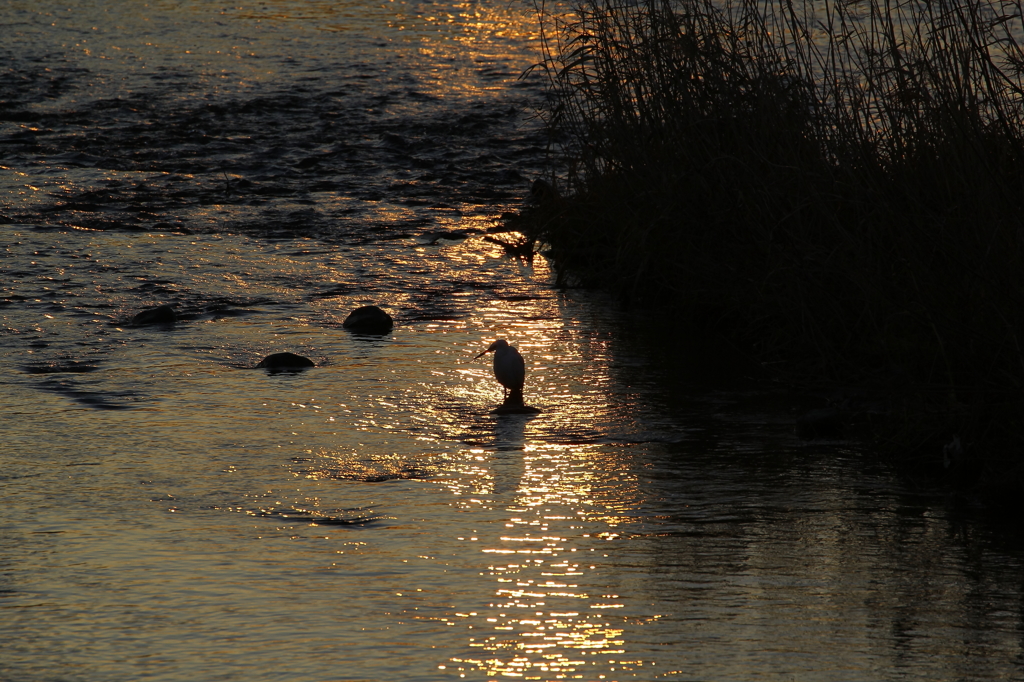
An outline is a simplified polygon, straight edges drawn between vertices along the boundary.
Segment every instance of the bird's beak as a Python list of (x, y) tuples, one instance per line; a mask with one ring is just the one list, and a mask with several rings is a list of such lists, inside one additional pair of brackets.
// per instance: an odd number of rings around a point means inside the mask
[(487, 350), (486, 350), (479, 354), (480, 355), (475, 356), (474, 360), (477, 359), (478, 359), (489, 352), (491, 351)]

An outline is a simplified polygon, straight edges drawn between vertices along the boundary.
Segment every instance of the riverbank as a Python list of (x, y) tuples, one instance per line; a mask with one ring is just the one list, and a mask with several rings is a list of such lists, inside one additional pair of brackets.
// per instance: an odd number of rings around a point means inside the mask
[(945, 0), (920, 8), (867, 2), (816, 15), (809, 8), (740, 1), (728, 8), (700, 0), (618, 7), (595, 0), (581, 0), (569, 15), (540, 14), (547, 38), (546, 69), (553, 94), (546, 118), (563, 154), (564, 170), (516, 225), (550, 248), (564, 286), (602, 286), (644, 314), (644, 324), (666, 337), (716, 339), (702, 345), (709, 367), (743, 367), (748, 374), (801, 387), (868, 437), (907, 474), (938, 479), (963, 494), (1018, 508), (1024, 492), (1024, 287), (1024, 129), (1021, 125), (1024, 53), (1014, 39), (1023, 28), (1020, 8), (997, 7), (981, 0)]

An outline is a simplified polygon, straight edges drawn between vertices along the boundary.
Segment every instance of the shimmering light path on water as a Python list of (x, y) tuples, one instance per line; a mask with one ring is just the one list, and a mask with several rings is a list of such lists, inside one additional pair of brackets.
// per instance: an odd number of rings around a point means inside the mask
[[(958, 526), (934, 500), (904, 492), (888, 473), (835, 446), (801, 445), (792, 436), (791, 415), (769, 395), (706, 394), (670, 399), (629, 343), (612, 336), (618, 323), (605, 302), (552, 291), (544, 262), (521, 266), (479, 238), (433, 247), (412, 238), (366, 249), (232, 237), (102, 233), (5, 226), (3, 374), (5, 529), (2, 538), (7, 679), (506, 679), (792, 679), (1014, 679), (1020, 654), (1020, 557), (971, 526)], [(490, 416), (502, 393), (484, 360), (471, 360), (484, 342), (499, 335), (517, 342), (528, 362), (527, 399), (544, 410), (537, 416)], [(361, 295), (318, 296), (328, 281), (332, 290), (358, 291), (364, 282), (396, 316), (395, 333), (384, 337), (350, 335), (339, 324)], [(187, 318), (170, 328), (129, 326), (135, 299), (158, 281), (178, 299)], [(293, 375), (244, 369), (280, 349), (307, 354), (319, 366)], [(444, 313), (420, 319), (431, 294), (445, 302)]]
[[(519, 203), (544, 165), (546, 139), (529, 114), (541, 93), (537, 81), (517, 80), (536, 38), (522, 9), (466, 3), (325, 3), (278, 0), (245, 7), (189, 3), (9, 2), (0, 9), (8, 69), (0, 78), (0, 481), (4, 510), (0, 533), (0, 681), (262, 680), (1022, 680), (1022, 551), (938, 496), (905, 487), (889, 471), (842, 443), (801, 444), (793, 436), (794, 408), (783, 394), (670, 387), (613, 302), (585, 292), (553, 289), (549, 263), (509, 261), (484, 232)], [(498, 337), (514, 343), (527, 359), (526, 398), (539, 415), (491, 415), (502, 394), (479, 350)], [(379, 304), (396, 318), (393, 334), (355, 336), (341, 328), (348, 311)], [(317, 366), (295, 374), (252, 369), (262, 357), (282, 350), (310, 357)], [(173, 303), (180, 319), (172, 326), (132, 326), (133, 314), (160, 303)]]

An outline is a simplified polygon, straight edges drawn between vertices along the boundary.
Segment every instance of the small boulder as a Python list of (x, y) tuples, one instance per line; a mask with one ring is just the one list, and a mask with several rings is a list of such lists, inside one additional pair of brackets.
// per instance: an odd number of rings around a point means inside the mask
[(505, 399), (500, 406), (491, 411), (491, 414), (499, 415), (510, 414), (518, 414), (522, 415), (535, 414), (539, 414), (542, 410), (525, 404), (522, 389), (513, 389), (507, 394)]
[(263, 359), (256, 367), (257, 368), (269, 370), (273, 372), (278, 371), (296, 371), (316, 366), (310, 359), (288, 352), (281, 352), (272, 354)]
[(510, 414), (517, 415), (529, 415), (542, 413), (540, 409), (532, 406), (524, 405), (511, 405), (502, 403), (502, 405), (490, 411), (490, 414), (499, 415), (506, 415)]
[(158, 324), (171, 324), (177, 322), (177, 315), (172, 306), (168, 304), (164, 304), (159, 306), (141, 311), (134, 316), (131, 323), (134, 326), (140, 326)]
[(388, 334), (394, 326), (392, 318), (387, 313), (377, 306), (370, 305), (358, 308), (351, 312), (343, 323), (343, 327), (352, 332), (366, 334)]

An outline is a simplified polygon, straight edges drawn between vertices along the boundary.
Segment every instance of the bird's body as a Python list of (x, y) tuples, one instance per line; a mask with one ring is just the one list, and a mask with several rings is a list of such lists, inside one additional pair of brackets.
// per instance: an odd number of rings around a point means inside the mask
[(517, 349), (509, 345), (505, 339), (499, 339), (492, 343), (488, 348), (476, 357), (481, 357), (489, 352), (494, 352), (493, 369), (495, 377), (505, 390), (505, 403), (515, 400), (522, 404), (522, 392), (525, 380), (525, 362)]

